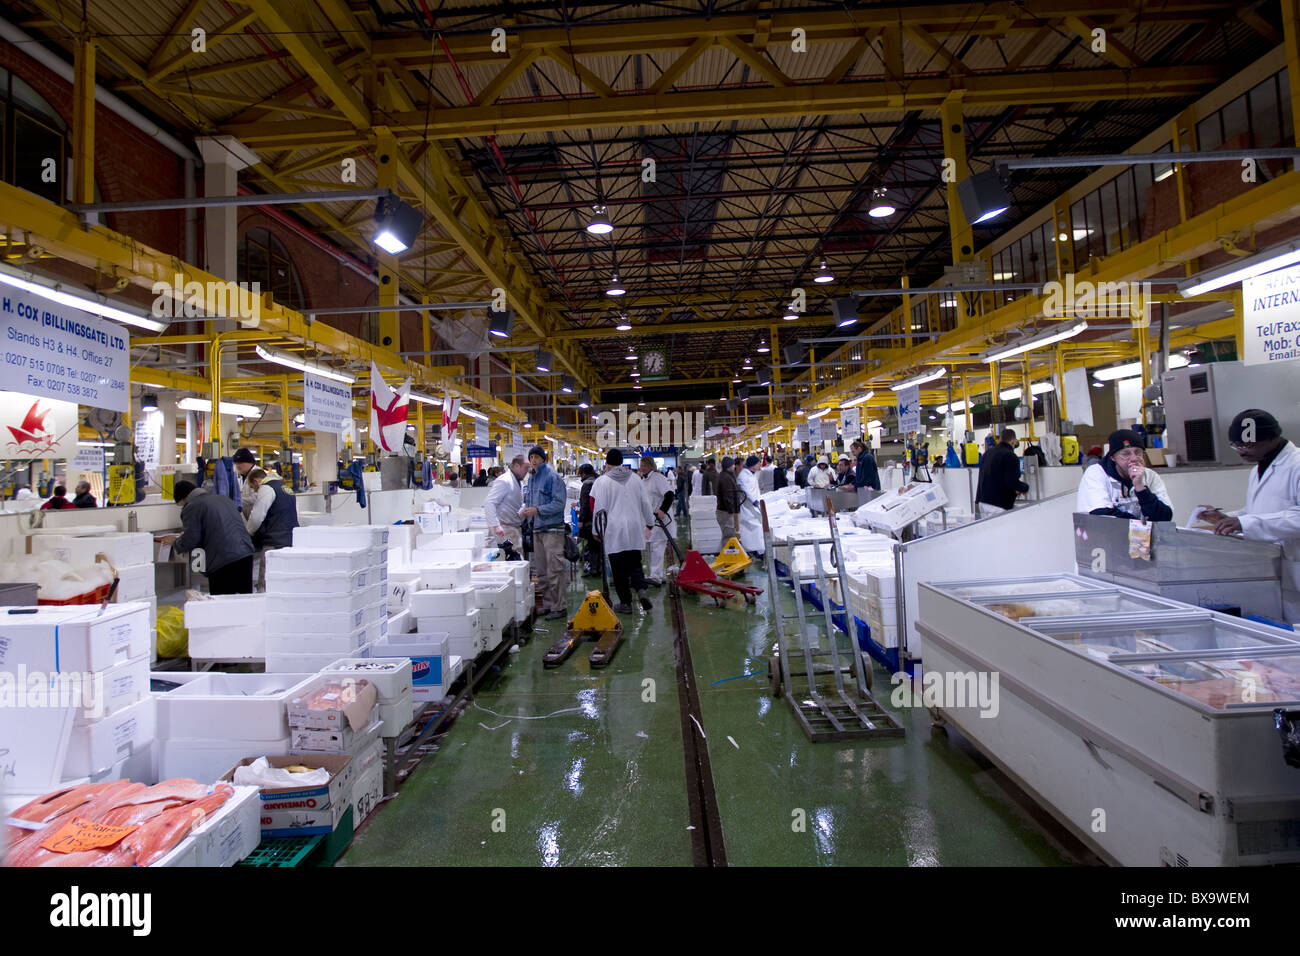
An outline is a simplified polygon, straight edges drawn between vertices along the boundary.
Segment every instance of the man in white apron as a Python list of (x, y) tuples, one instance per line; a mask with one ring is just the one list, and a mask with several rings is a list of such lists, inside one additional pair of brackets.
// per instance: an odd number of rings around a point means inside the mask
[(655, 522), (649, 542), (649, 569), (646, 579), (652, 586), (662, 586), (664, 578), (668, 539), (659, 523), (661, 518), (675, 538), (675, 523), (669, 516), (669, 510), (675, 496), (673, 483), (662, 473), (655, 469), (655, 458), (651, 455), (643, 455), (639, 461), (639, 471), (643, 492)]
[(1229, 443), (1245, 462), (1256, 465), (1250, 470), (1245, 508), (1232, 514), (1214, 508), (1202, 513), (1202, 519), (1216, 522), (1215, 534), (1239, 534), (1248, 539), (1275, 543), (1283, 547), (1282, 590), (1284, 619), (1291, 624), (1300, 628), (1300, 450), (1282, 436), (1281, 426), (1273, 415), (1263, 409), (1248, 409), (1235, 416), (1229, 428)]
[(761, 494), (757, 474), (761, 466), (761, 459), (756, 455), (749, 455), (737, 477), (739, 487), (742, 494), (742, 501), (740, 509), (740, 544), (751, 556), (762, 556), (764, 547), (759, 498)]

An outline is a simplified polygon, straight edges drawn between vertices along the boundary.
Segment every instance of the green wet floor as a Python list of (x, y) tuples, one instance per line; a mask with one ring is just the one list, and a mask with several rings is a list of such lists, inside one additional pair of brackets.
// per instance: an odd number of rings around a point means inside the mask
[[(540, 622), (531, 641), (509, 657), (455, 723), (443, 744), (369, 820), (339, 864), (375, 866), (446, 865), (691, 865), (691, 838), (671, 621), (665, 589), (660, 589), (650, 615), (622, 615), (628, 636), (609, 668), (592, 671), (582, 647), (562, 667), (544, 671), (540, 659), (563, 622)], [(765, 662), (775, 639), (767, 594), (753, 607), (716, 608), (686, 594), (683, 603), (729, 865), (952, 866), (988, 865), (1035, 866), (1094, 862), (960, 737), (933, 731), (925, 710), (901, 710), (905, 739), (872, 743), (809, 743), (785, 700), (770, 697)], [(876, 696), (888, 706), (889, 676), (876, 666)], [(746, 580), (767, 587), (766, 575), (751, 569)], [(781, 600), (794, 607), (787, 584)], [(570, 608), (582, 592), (575, 585)]]

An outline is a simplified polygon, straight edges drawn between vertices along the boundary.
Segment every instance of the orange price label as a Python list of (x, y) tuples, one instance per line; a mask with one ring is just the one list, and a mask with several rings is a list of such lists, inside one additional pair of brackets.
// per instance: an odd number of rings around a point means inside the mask
[(139, 826), (120, 827), (91, 822), (75, 816), (71, 821), (41, 843), (42, 847), (53, 852), (66, 853), (81, 852), (101, 848), (111, 847), (136, 830)]

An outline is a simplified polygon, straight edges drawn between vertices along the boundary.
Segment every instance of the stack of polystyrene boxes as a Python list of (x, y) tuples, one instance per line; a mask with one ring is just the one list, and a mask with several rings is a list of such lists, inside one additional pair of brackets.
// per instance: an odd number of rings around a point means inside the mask
[(149, 621), (151, 629), (156, 626), (157, 610), (153, 535), (145, 532), (101, 532), (79, 535), (75, 529), (64, 533), (32, 534), (32, 554), (50, 556), (74, 565), (94, 563), (97, 554), (103, 553), (112, 564), (117, 573), (119, 584), (114, 599), (115, 603), (143, 602), (150, 605)]
[(379, 607), (387, 621), (384, 587), (376, 578), (369, 547), (294, 547), (267, 551), (267, 592), (265, 596), (266, 672), (310, 673), (367, 643), (373, 605)]
[(416, 620), (416, 633), (420, 635), (431, 634), (444, 634), (448, 637), (448, 652), (471, 661), (484, 651), (486, 645), (476, 593), (470, 582), (470, 564), (466, 562), (446, 562), (437, 566), (435, 574), (431, 568), (426, 568), (421, 580), (422, 588), (410, 594), (410, 613)]
[(518, 604), (516, 575), (509, 571), (471, 571), (471, 582), (474, 589), (485, 641), (485, 650), (491, 651), (498, 647), (504, 638), (504, 632), (515, 616)]
[(691, 548), (702, 554), (717, 554), (725, 541), (716, 517), (717, 501), (716, 496), (694, 495), (689, 498), (689, 509)]
[[(368, 587), (378, 585), (379, 593), (368, 595), (365, 619), (367, 629), (366, 642), (374, 642), (387, 633), (387, 591), (389, 548), (392, 542), (390, 526), (381, 525), (358, 526), (318, 526), (294, 529), (294, 546), (325, 548), (335, 547), (368, 549), (369, 555), (366, 566)], [(400, 551), (403, 541), (409, 543), (414, 534), (404, 530), (398, 544)]]
[(531, 577), (531, 567), (528, 561), (494, 561), (477, 567), (491, 573), (498, 574), (508, 572), (513, 575), (515, 586), (514, 590), (516, 605), (514, 612), (514, 620), (520, 623), (528, 621), (535, 608), (535, 592)]

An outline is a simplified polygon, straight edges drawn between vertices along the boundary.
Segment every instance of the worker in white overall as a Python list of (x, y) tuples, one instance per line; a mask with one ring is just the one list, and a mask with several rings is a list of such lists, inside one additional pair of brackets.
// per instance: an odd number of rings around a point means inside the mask
[(757, 455), (749, 455), (737, 476), (738, 484), (743, 497), (740, 509), (740, 544), (750, 556), (762, 556), (764, 549), (761, 515), (759, 508), (760, 488), (758, 478), (761, 462)]
[(1214, 508), (1201, 513), (1202, 519), (1216, 522), (1215, 533), (1225, 535), (1237, 533), (1248, 539), (1275, 543), (1283, 548), (1282, 584), (1283, 616), (1288, 623), (1300, 629), (1300, 449), (1283, 437), (1280, 424), (1273, 415), (1263, 409), (1248, 409), (1235, 416), (1229, 427), (1229, 443), (1244, 461), (1257, 466), (1250, 471), (1245, 508), (1233, 513)]
[(674, 521), (668, 517), (670, 508), (675, 497), (674, 484), (662, 473), (655, 469), (655, 458), (650, 455), (642, 455), (638, 465), (645, 497), (656, 522), (649, 541), (649, 568), (646, 580), (652, 586), (662, 586), (665, 578), (666, 550), (668, 546), (668, 539), (659, 521), (666, 525), (675, 538), (676, 532)]

